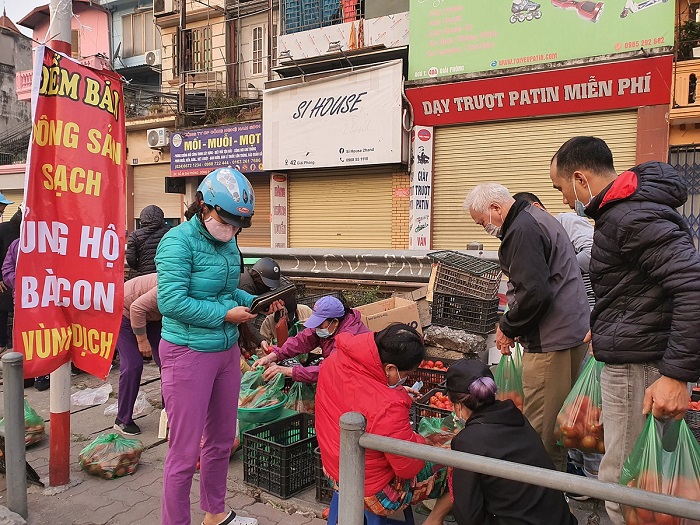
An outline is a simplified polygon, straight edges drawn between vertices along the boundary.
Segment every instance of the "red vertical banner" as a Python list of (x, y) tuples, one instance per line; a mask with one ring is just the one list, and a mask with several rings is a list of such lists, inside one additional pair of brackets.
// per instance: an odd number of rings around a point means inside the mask
[(29, 149), (27, 174), (25, 185), (25, 209), (18, 255), (15, 290), (14, 346), (25, 355), (25, 378), (48, 374), (69, 361), (90, 374), (105, 379), (109, 371), (122, 317), (125, 233), (125, 174), (126, 138), (121, 78), (113, 72), (94, 70), (48, 48), (41, 47), (37, 50), (35, 72), (32, 101), (34, 111), (32, 140)]

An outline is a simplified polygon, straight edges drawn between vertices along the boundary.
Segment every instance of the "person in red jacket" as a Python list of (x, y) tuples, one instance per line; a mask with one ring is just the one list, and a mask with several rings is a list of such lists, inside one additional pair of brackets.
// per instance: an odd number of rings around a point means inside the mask
[[(323, 464), (329, 476), (337, 484), (339, 478), (340, 418), (344, 413), (353, 411), (362, 413), (367, 419), (366, 431), (373, 434), (424, 444), (424, 438), (412, 430), (409, 414), (411, 398), (403, 386), (410, 372), (416, 369), (425, 356), (425, 349), (421, 335), (408, 325), (394, 324), (377, 333), (370, 332), (358, 335), (339, 334), (336, 339), (337, 351), (330, 355), (321, 366), (317, 388), (315, 425)], [(374, 514), (385, 516), (427, 499), (440, 498), (425, 525), (441, 525), (451, 507), (449, 493), (445, 494), (447, 469), (427, 462), (367, 449), (365, 465), (365, 507)]]
[(322, 351), (322, 357), (326, 358), (335, 351), (337, 335), (344, 333), (357, 334), (370, 332), (362, 321), (360, 312), (345, 305), (338, 298), (331, 296), (324, 296), (318, 300), (314, 306), (312, 315), (304, 323), (305, 328), (295, 336), (288, 339), (282, 346), (272, 346), (270, 354), (258, 360), (256, 366), (263, 366), (267, 368), (263, 376), (265, 380), (273, 379), (279, 372), (296, 381), (306, 383), (317, 383), (320, 365), (302, 366), (283, 366), (275, 364), (294, 357), (307, 354), (316, 348), (320, 347)]

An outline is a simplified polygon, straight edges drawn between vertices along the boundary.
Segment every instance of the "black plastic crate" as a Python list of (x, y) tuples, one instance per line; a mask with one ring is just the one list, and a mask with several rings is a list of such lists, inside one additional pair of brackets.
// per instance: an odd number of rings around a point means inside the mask
[(432, 307), (432, 324), (464, 330), (471, 333), (485, 335), (495, 332), (498, 319), (498, 311), (499, 299), (484, 300), (475, 298), (434, 293)]
[[(416, 370), (410, 374), (405, 386), (411, 386), (415, 381), (423, 381), (423, 387), (420, 391), (421, 395), (427, 393), (428, 391), (437, 387), (446, 381), (446, 371), (442, 371), (426, 368), (422, 368), (419, 366)], [(425, 361), (441, 361), (447, 368), (457, 360), (447, 359), (429, 358)]]
[(317, 447), (314, 452), (314, 456), (316, 469), (315, 483), (316, 491), (316, 501), (323, 504), (330, 504), (334, 491), (332, 480), (324, 474), (320, 450), (321, 449)]
[(297, 415), (267, 424), (248, 431), (243, 434), (243, 447), (244, 481), (267, 492), (286, 499), (314, 484), (315, 476), (314, 451), (317, 445), (313, 416), (308, 414), (297, 414)]
[(430, 398), (438, 392), (446, 393), (445, 388), (435, 388), (416, 400), (414, 404), (414, 424), (417, 426), (421, 419), (428, 417), (436, 417), (443, 418), (448, 416), (452, 413), (450, 410), (437, 408), (430, 405)]
[(317, 301), (321, 298), (327, 296), (331, 296), (335, 297), (341, 301), (344, 305), (348, 303), (342, 291), (329, 291), (325, 293), (306, 295), (302, 297), (297, 298), (297, 303), (305, 305), (312, 309)]
[(482, 299), (492, 299), (497, 296), (502, 275), (502, 271), (497, 263), (452, 251), (439, 251), (428, 254), (431, 259), (438, 262), (438, 267), (434, 287), (434, 292), (448, 294), (465, 295)]

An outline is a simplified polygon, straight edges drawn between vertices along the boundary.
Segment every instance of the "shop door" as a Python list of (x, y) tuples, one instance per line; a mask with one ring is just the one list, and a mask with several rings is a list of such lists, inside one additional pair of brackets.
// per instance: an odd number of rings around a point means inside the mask
[[(170, 168), (168, 164), (155, 165), (134, 166), (134, 213), (137, 220), (143, 208), (149, 205), (158, 205), (163, 211), (166, 219), (171, 219), (170, 224), (177, 223), (183, 218), (183, 195), (170, 193), (165, 193), (165, 177), (170, 175)], [(130, 225), (132, 229), (134, 225)]]
[(269, 248), (271, 244), (270, 205), (271, 200), (270, 196), (269, 173), (257, 173), (255, 174), (248, 174), (247, 177), (253, 187), (256, 199), (255, 206), (255, 211), (251, 227), (244, 230), (238, 237), (238, 242), (241, 247), (262, 247)]
[(696, 145), (683, 145), (681, 146), (674, 146), (669, 149), (669, 164), (673, 165), (684, 180), (687, 186), (688, 192), (688, 200), (679, 210), (690, 226), (691, 234), (697, 249), (700, 245), (700, 146)]

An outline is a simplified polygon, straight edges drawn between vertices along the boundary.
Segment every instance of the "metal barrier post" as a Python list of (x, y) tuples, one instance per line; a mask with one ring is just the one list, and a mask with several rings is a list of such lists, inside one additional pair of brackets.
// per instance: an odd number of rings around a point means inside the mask
[(26, 467), (24, 403), (23, 354), (16, 352), (10, 352), (1, 357), (4, 383), (5, 452), (7, 495), (8, 508), (24, 518), (28, 517)]
[(366, 425), (366, 419), (362, 414), (355, 412), (343, 414), (340, 420), (340, 446), (339, 513), (339, 525), (364, 525), (364, 519), (365, 449), (359, 445), (359, 439), (364, 433)]

